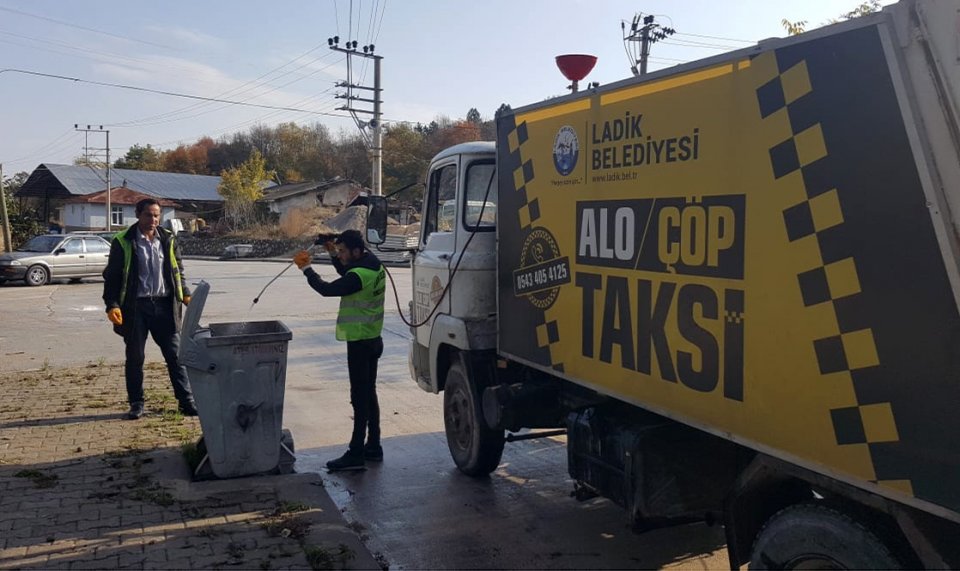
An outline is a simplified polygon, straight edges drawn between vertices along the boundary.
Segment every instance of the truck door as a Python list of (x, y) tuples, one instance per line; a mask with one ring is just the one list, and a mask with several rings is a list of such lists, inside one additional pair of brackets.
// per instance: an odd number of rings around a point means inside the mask
[[(459, 166), (459, 155), (433, 165), (428, 177), (419, 249), (415, 264), (413, 291), (414, 303), (414, 320), (418, 323), (422, 322), (439, 302), (439, 306), (431, 319), (442, 313), (449, 313), (449, 296), (440, 297), (449, 280), (450, 272), (455, 244), (455, 205)], [(416, 329), (417, 341), (424, 346), (429, 346), (431, 328), (430, 323)]]
[(492, 318), (496, 312), (496, 296), (495, 269), (496, 265), (495, 230), (497, 191), (495, 157), (482, 155), (461, 155), (460, 170), (463, 181), (461, 194), (456, 204), (455, 213), (456, 242), (451, 264), (451, 271), (456, 268), (456, 274), (452, 276), (453, 283), (449, 294), (451, 314), (459, 318), (472, 321)]

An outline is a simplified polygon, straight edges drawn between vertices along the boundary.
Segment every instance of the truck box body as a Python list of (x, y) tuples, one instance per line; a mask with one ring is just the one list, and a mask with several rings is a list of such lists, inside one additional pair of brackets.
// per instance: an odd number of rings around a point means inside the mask
[(501, 113), (498, 119), (498, 350), (501, 355), (818, 472), (955, 520), (960, 509), (960, 362), (956, 235), (950, 207), (959, 202), (956, 96), (960, 89), (960, 15), (956, 1), (903, 2), (878, 14), (796, 38), (766, 42), (755, 48)]

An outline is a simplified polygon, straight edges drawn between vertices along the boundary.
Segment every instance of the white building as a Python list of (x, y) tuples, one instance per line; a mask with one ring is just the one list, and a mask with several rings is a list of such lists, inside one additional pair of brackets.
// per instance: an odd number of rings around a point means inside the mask
[[(75, 197), (63, 202), (61, 218), (65, 231), (92, 230), (106, 228), (106, 190), (86, 195)], [(145, 198), (155, 198), (143, 193), (137, 192), (125, 187), (116, 187), (111, 190), (111, 226), (115, 229), (123, 229), (136, 222), (135, 206), (137, 202)], [(161, 205), (161, 223), (174, 218), (177, 204), (169, 200), (163, 199), (156, 199)]]

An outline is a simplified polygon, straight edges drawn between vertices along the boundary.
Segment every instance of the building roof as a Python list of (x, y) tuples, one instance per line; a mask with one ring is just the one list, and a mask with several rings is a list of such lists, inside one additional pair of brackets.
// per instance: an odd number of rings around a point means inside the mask
[[(223, 198), (216, 191), (222, 177), (212, 176), (111, 168), (111, 183), (120, 183), (120, 186), (155, 197), (179, 201), (198, 201), (223, 202)], [(17, 192), (17, 196), (36, 196), (54, 198), (66, 198), (106, 191), (106, 169), (83, 166), (48, 164), (41, 164), (31, 174), (21, 189)]]
[(273, 187), (264, 191), (264, 197), (259, 200), (262, 202), (274, 202), (309, 192), (324, 192), (332, 188), (343, 185), (355, 186), (359, 190), (363, 188), (359, 183), (351, 179), (337, 178), (319, 182), (313, 181), (281, 185)]
[[(153, 196), (124, 187), (114, 187), (111, 191), (111, 205), (134, 205), (141, 200), (147, 198), (155, 198), (162, 207), (179, 207), (177, 203), (166, 199)], [(68, 203), (87, 203), (106, 204), (106, 190), (76, 197), (65, 201)]]

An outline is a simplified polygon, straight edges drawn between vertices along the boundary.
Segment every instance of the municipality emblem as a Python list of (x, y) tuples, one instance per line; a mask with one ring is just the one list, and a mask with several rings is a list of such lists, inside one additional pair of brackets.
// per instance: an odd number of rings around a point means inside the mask
[(571, 126), (563, 126), (559, 130), (555, 138), (553, 149), (553, 159), (556, 170), (562, 176), (567, 176), (573, 171), (578, 161), (579, 149), (579, 144), (576, 132)]

